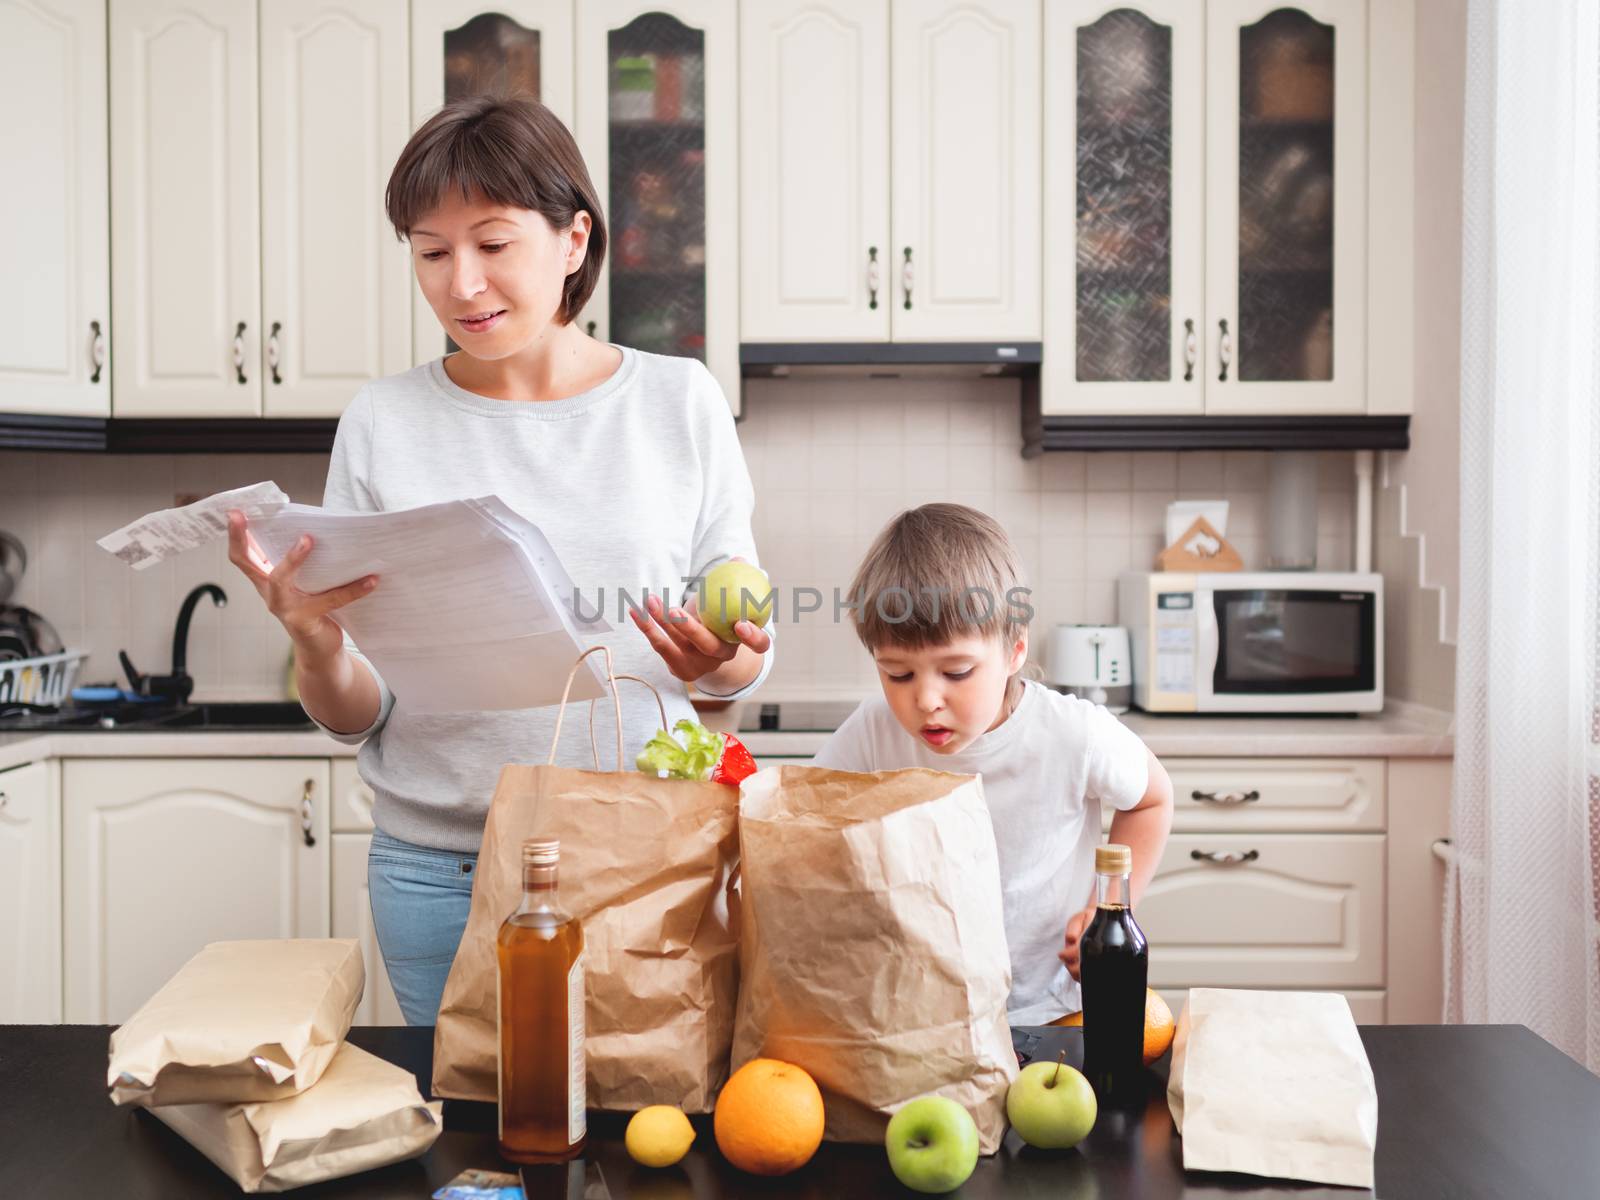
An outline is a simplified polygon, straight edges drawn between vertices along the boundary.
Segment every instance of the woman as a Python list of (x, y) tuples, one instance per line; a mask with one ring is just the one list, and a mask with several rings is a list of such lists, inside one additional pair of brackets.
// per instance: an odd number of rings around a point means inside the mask
[[(702, 363), (611, 346), (588, 337), (575, 322), (600, 273), (607, 236), (598, 198), (571, 134), (546, 108), (528, 99), (474, 98), (449, 105), (415, 132), (393, 170), (386, 196), (388, 217), (411, 248), (417, 283), (459, 352), (364, 386), (339, 421), (323, 504), (340, 511), (382, 511), (495, 493), (546, 533), (589, 610), (603, 588), (612, 621), (619, 589), (635, 599), (650, 589), (647, 611), (629, 613), (641, 635), (610, 634), (616, 669), (649, 678), (664, 696), (669, 724), (692, 713), (683, 682), (716, 696), (741, 696), (758, 685), (770, 665), (769, 636), (746, 621), (734, 627), (741, 644), (724, 644), (683, 607), (663, 608), (659, 595), (728, 558), (756, 559), (750, 525), (753, 492), (726, 401)], [(507, 762), (545, 761), (554, 728), (555, 709), (427, 715), (407, 711), (333, 621), (333, 612), (383, 583), (370, 577), (315, 595), (296, 587), (296, 571), (314, 549), (307, 537), (270, 570), (261, 565), (241, 513), (230, 516), (230, 558), (250, 579), (295, 643), (299, 694), (308, 713), (337, 739), (360, 744), (359, 771), (376, 795), (368, 881), (374, 920), (387, 971), (408, 1024), (432, 1024), (469, 909), (472, 873), (498, 771)], [(658, 727), (656, 705), (644, 688), (622, 684), (624, 745), (641, 745)], [(556, 762), (584, 767), (593, 764), (587, 720), (565, 722)], [(597, 707), (597, 744), (608, 741), (604, 705)], [(440, 612), (441, 639), (449, 636), (449, 612)]]

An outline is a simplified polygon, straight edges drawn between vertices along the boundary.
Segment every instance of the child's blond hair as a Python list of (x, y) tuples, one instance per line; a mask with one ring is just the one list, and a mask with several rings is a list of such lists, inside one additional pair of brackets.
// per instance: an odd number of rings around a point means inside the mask
[(1002, 527), (990, 516), (966, 506), (939, 501), (900, 513), (878, 534), (859, 567), (849, 589), (856, 635), (870, 652), (885, 646), (915, 648), (947, 644), (962, 637), (1000, 638), (1008, 647), (1024, 634), (1033, 612), (1018, 553)]

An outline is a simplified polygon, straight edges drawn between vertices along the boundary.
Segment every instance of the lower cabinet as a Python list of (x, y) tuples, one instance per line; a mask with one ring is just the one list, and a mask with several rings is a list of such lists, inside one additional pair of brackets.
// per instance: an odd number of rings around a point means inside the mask
[(325, 759), (67, 759), (62, 768), (63, 1016), (67, 1022), (104, 1024), (124, 1021), (199, 949), (215, 940), (329, 936), (330, 930), (329, 760)]
[(0, 907), (9, 917), (0, 927), (0, 1024), (56, 1023), (62, 1020), (60, 871), (61, 847), (56, 762), (40, 761), (0, 771)]
[(366, 968), (366, 988), (354, 1019), (356, 1025), (401, 1025), (405, 1023), (385, 970), (372, 919), (367, 882), (367, 859), (372, 835), (357, 833), (334, 833), (332, 837), (332, 937), (355, 938), (360, 946)]

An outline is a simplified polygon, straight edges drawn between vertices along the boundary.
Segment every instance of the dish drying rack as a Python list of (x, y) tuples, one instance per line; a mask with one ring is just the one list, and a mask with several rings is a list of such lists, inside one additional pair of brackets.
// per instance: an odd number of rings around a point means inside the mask
[(31, 658), (0, 661), (0, 705), (15, 703), (55, 707), (64, 703), (74, 684), (80, 669), (89, 656), (88, 652), (70, 649), (55, 654)]

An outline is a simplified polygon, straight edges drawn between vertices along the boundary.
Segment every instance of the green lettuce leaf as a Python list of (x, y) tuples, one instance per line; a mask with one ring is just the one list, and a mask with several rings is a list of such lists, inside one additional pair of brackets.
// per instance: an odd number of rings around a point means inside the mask
[(664, 730), (658, 730), (637, 756), (636, 767), (642, 772), (680, 779), (706, 780), (721, 757), (725, 744), (723, 736), (692, 720), (682, 719), (673, 727), (676, 737)]

